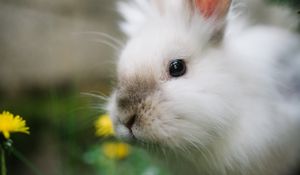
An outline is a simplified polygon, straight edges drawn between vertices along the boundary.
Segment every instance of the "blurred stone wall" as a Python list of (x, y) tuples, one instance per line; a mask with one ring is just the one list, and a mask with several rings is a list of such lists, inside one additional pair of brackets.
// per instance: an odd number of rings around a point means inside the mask
[(76, 82), (80, 84), (110, 79), (114, 72), (113, 65), (113, 58), (116, 57), (115, 52), (112, 48), (104, 44), (94, 41), (104, 39), (100, 35), (92, 34), (87, 32), (103, 32), (118, 38), (122, 38), (117, 27), (117, 14), (114, 6), (116, 1), (110, 0), (6, 0), (0, 0), (0, 89), (5, 92), (16, 92), (28, 86), (39, 86), (43, 87), (54, 86), (65, 81)]

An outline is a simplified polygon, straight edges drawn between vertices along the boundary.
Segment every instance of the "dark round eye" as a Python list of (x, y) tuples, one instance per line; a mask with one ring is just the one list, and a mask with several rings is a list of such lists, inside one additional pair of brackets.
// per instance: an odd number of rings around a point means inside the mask
[(185, 74), (186, 72), (186, 65), (184, 61), (185, 60), (179, 59), (174, 59), (176, 60), (172, 60), (169, 65), (169, 74), (173, 77), (179, 77)]

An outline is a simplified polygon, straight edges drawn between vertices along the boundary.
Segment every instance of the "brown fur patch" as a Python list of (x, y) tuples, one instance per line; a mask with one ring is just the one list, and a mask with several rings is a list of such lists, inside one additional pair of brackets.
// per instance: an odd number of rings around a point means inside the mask
[(157, 82), (154, 77), (150, 74), (146, 75), (143, 75), (125, 76), (120, 77), (120, 78), (117, 91), (117, 101), (118, 107), (122, 110), (132, 110), (136, 111), (138, 107), (138, 103), (139, 105), (140, 103), (139, 108), (147, 108), (148, 105), (143, 102), (145, 98), (153, 93), (157, 88)]

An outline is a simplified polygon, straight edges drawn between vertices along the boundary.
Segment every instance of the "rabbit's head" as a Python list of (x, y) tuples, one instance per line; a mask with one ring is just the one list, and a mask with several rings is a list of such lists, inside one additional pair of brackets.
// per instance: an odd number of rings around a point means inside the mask
[[(135, 141), (149, 148), (155, 148), (174, 164), (174, 171), (185, 167), (176, 174), (279, 174), (286, 171), (295, 161), (299, 145), (295, 139), (299, 129), (299, 103), (293, 102), (284, 97), (282, 92), (288, 89), (284, 85), (289, 86), (282, 76), (284, 72), (280, 67), (282, 60), (297, 50), (299, 46), (297, 37), (284, 30), (277, 28), (272, 24), (265, 24), (263, 20), (253, 23), (248, 21), (253, 16), (241, 17), (237, 20), (232, 20), (237, 11), (231, 9), (228, 19), (227, 15), (230, 7), (236, 7), (230, 0), (135, 0), (128, 2), (121, 2), (118, 7), (125, 20), (121, 25), (121, 29), (128, 36), (128, 40), (120, 55), (117, 66), (117, 86), (113, 92), (107, 105), (117, 136), (126, 140)], [(273, 15), (272, 10), (266, 14)], [(256, 9), (249, 10), (254, 14)]]
[(129, 39), (121, 53), (117, 68), (118, 81), (117, 86), (111, 97), (108, 109), (112, 118), (117, 135), (121, 138), (138, 142), (156, 144), (176, 149), (198, 146), (205, 146), (221, 135), (228, 129), (228, 125), (233, 119), (227, 98), (236, 92), (231, 88), (233, 81), (223, 68), (222, 64), (226, 59), (222, 50), (222, 41), (226, 17), (230, 4), (230, 0), (169, 0), (161, 1), (157, 0), (143, 1), (138, 0), (131, 3), (122, 3), (118, 5), (126, 20), (121, 26), (124, 32), (128, 35)]

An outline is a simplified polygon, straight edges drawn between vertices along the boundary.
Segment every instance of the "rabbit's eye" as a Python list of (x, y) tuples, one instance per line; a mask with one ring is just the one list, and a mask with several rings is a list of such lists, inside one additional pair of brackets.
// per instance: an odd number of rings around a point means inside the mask
[(174, 59), (176, 60), (172, 60), (169, 65), (169, 74), (173, 77), (179, 77), (185, 74), (186, 72), (186, 66), (184, 60), (180, 59)]

